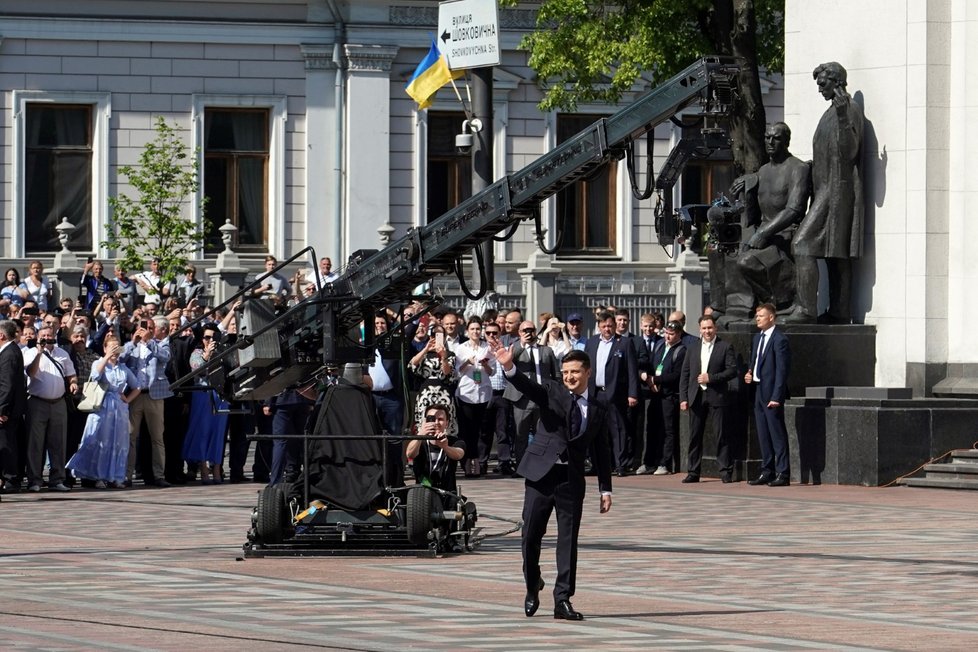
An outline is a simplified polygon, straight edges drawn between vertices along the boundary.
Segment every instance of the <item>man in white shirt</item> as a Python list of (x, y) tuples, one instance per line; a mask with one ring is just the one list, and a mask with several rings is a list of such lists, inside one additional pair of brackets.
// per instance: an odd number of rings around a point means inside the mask
[(56, 345), (54, 329), (44, 326), (38, 332), (37, 346), (23, 350), (24, 365), (28, 380), (27, 422), (28, 426), (27, 455), (28, 491), (39, 492), (43, 481), (44, 458), (46, 453), (50, 461), (48, 485), (51, 490), (65, 492), (70, 490), (65, 484), (65, 457), (67, 430), (67, 408), (65, 400), (66, 389), (77, 394), (78, 387), (74, 366), (68, 353)]

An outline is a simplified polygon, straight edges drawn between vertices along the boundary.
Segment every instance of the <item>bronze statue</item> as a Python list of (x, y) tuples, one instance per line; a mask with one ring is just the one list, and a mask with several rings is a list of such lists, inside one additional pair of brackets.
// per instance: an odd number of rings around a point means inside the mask
[(779, 309), (788, 309), (795, 302), (795, 265), (791, 250), (792, 237), (807, 208), (811, 185), (809, 165), (791, 154), (788, 149), (791, 135), (789, 127), (781, 121), (767, 127), (765, 135), (765, 148), (770, 160), (755, 172), (735, 179), (730, 191), (745, 204), (746, 223), (752, 231), (737, 261), (738, 268), (750, 286), (753, 293), (753, 305), (772, 303)]
[(832, 104), (822, 116), (815, 132), (813, 142), (812, 181), (813, 197), (812, 202), (795, 235), (792, 246), (797, 274), (797, 298), (795, 307), (785, 320), (791, 322), (811, 322), (817, 318), (818, 258), (824, 259), (828, 273), (829, 309), (823, 320), (829, 323), (851, 323), (851, 261), (862, 254), (864, 208), (860, 163), (863, 126), (863, 113), (846, 90), (847, 71), (835, 61), (819, 65), (813, 72), (820, 94)]

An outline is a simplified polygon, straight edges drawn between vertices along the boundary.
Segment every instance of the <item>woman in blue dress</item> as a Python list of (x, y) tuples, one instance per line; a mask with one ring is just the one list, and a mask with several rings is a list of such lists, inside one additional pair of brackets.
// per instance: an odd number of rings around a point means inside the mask
[[(138, 382), (131, 370), (126, 365), (118, 363), (119, 354), (122, 350), (114, 334), (110, 332), (106, 337), (104, 344), (105, 355), (92, 364), (90, 380), (97, 381), (105, 392), (103, 403), (99, 410), (88, 415), (79, 449), (71, 458), (66, 466), (78, 478), (95, 481), (95, 488), (104, 489), (111, 483), (113, 487), (120, 488), (124, 486), (129, 448), (129, 403), (139, 395)], [(127, 388), (134, 388), (127, 396), (124, 392)]]
[[(221, 466), (223, 462), (228, 416), (226, 412), (228, 404), (219, 398), (213, 390), (192, 392), (189, 424), (182, 451), (184, 460), (199, 464), (201, 484), (210, 484), (223, 482), (223, 472)], [(202, 331), (198, 347), (191, 354), (190, 363), (191, 369), (196, 370), (207, 362), (215, 352), (220, 331), (215, 324), (207, 324)], [(202, 387), (207, 385), (202, 377), (198, 382)], [(224, 413), (214, 413), (215, 407)]]

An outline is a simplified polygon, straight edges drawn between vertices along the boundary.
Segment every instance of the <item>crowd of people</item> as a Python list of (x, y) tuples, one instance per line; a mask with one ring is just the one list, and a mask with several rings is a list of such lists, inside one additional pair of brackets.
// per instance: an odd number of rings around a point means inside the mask
[[(197, 278), (195, 266), (188, 264), (176, 281), (163, 282), (157, 259), (150, 262), (149, 269), (132, 275), (118, 263), (110, 279), (102, 262), (90, 258), (84, 265), (77, 298), (56, 297), (40, 261), (30, 261), (25, 278), (14, 267), (6, 270), (0, 301), (0, 492), (66, 492), (79, 484), (99, 489), (132, 487), (134, 481), (162, 488), (198, 481), (202, 484), (245, 481), (250, 443), (245, 433), (271, 432), (275, 405), (229, 405), (208, 388), (173, 393), (170, 384), (206, 364), (222, 341), (236, 337), (236, 306), (224, 312), (207, 308), (204, 284)], [(268, 271), (258, 276), (253, 296), (281, 307), (300, 300), (335, 277), (330, 259), (323, 258), (316, 269), (301, 271), (290, 281)], [(250, 478), (258, 482), (270, 481), (274, 457), (272, 443), (257, 443)], [(102, 398), (96, 410), (84, 409), (86, 383), (98, 384)], [(267, 271), (276, 265), (274, 257), (268, 257)]]
[[(204, 287), (189, 264), (179, 282), (163, 283), (156, 263), (131, 277), (117, 264), (110, 280), (101, 261), (89, 260), (84, 267), (78, 299), (62, 298), (56, 305), (41, 263), (33, 260), (23, 281), (16, 269), (8, 269), (0, 298), (0, 463), (4, 491), (68, 491), (78, 483), (96, 488), (125, 488), (137, 481), (158, 487), (197, 482), (208, 484), (245, 481), (250, 442), (245, 433), (263, 432), (284, 437), (256, 444), (250, 480), (275, 483), (299, 478), (302, 448), (284, 435), (303, 432), (324, 383), (320, 378), (257, 405), (230, 405), (206, 386), (174, 393), (170, 384), (206, 364), (222, 341), (236, 336), (236, 306), (224, 313), (206, 308)], [(594, 312), (594, 334), (586, 334), (583, 315), (542, 313), (534, 322), (512, 308), (466, 316), (443, 305), (415, 320), (421, 306), (412, 304), (399, 313), (378, 314), (373, 329), (380, 344), (397, 319), (406, 319), (404, 351), (379, 345), (362, 378), (372, 393), (381, 427), (406, 441), (421, 431), (431, 408), (444, 413), (446, 441), (452, 441), (452, 466), (471, 479), (493, 474), (515, 477), (540, 424), (540, 406), (505, 374), (494, 353), (501, 346), (510, 351), (516, 372), (540, 384), (561, 379), (561, 363), (573, 350), (586, 353), (593, 369), (589, 386), (607, 412), (613, 474), (669, 474), (679, 471), (679, 413), (689, 412), (691, 433), (685, 482), (699, 481), (703, 434), (708, 419), (716, 431), (718, 465), (723, 481), (731, 481), (733, 465), (724, 431), (728, 383), (737, 372), (731, 347), (717, 337), (712, 315), (699, 318), (699, 338), (687, 332), (683, 312), (641, 314), (639, 332), (632, 333), (629, 311), (602, 306)], [(301, 300), (335, 277), (329, 258), (289, 278), (272, 271), (278, 262), (270, 256), (252, 294), (281, 308)], [(394, 482), (402, 482), (418, 449), (396, 439), (390, 443)], [(86, 382), (98, 383), (105, 396), (93, 413), (77, 410)], [(786, 483), (785, 462), (780, 459), (765, 483)]]

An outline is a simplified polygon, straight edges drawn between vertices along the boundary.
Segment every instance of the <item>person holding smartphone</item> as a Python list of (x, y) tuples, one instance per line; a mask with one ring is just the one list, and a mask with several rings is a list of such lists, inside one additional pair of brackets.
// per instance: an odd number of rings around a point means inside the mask
[(461, 431), (466, 443), (467, 453), (463, 468), (466, 477), (479, 477), (486, 472), (480, 465), (479, 438), (482, 422), (492, 396), (491, 378), (496, 368), (495, 359), (491, 354), (489, 347), (482, 339), (482, 319), (473, 315), (468, 321), (466, 327), (467, 340), (456, 347), (456, 370), (459, 380), (456, 396), (457, 408)]
[(424, 420), (418, 427), (418, 435), (427, 439), (414, 439), (409, 442), (406, 451), (407, 458), (413, 461), (414, 476), (418, 484), (425, 484), (457, 494), (457, 487), (455, 478), (457, 462), (465, 456), (465, 443), (447, 432), (450, 424), (449, 404), (435, 404), (425, 409)]
[(421, 386), (415, 405), (415, 426), (420, 429), (427, 410), (431, 405), (444, 405), (448, 407), (448, 418), (447, 433), (453, 437), (458, 434), (453, 396), (453, 388), (456, 377), (455, 354), (446, 347), (443, 328), (436, 323), (430, 329), (427, 344), (409, 362), (408, 367), (410, 371), (421, 379)]

